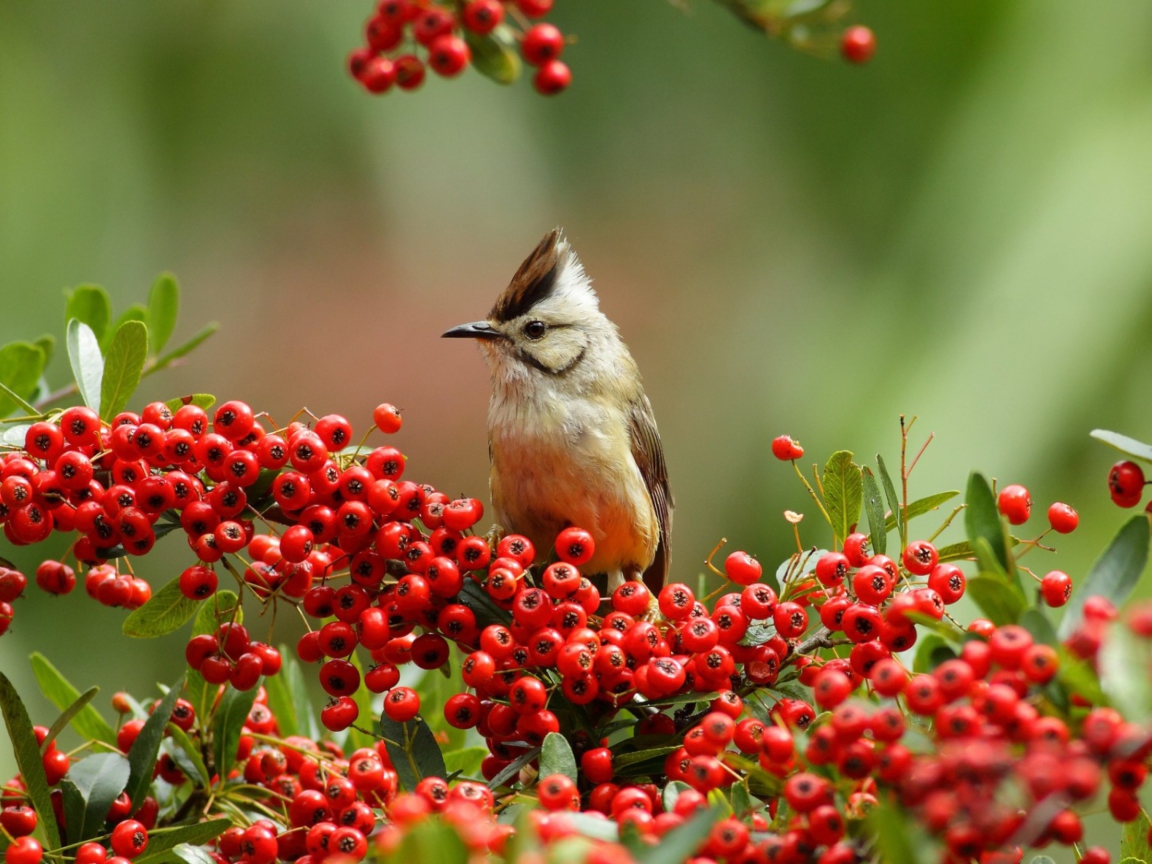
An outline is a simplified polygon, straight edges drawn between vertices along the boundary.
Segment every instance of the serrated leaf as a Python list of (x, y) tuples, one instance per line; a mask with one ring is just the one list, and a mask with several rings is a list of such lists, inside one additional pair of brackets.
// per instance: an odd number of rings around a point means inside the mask
[(225, 691), (216, 710), (212, 725), (213, 733), (213, 750), (215, 771), (224, 778), (237, 759), (241, 730), (247, 719), (258, 691), (258, 686), (245, 691), (239, 691), (229, 687)]
[(826, 464), (822, 479), (825, 505), (834, 535), (841, 544), (859, 520), (862, 503), (862, 469), (852, 461), (853, 453), (845, 450), (833, 453)]
[(1142, 813), (1138, 818), (1124, 825), (1120, 846), (1120, 859), (1134, 859), (1144, 862), (1152, 862), (1152, 847), (1149, 840), (1150, 823), (1147, 815)]
[(145, 372), (145, 377), (166, 368), (174, 362), (190, 353), (215, 333), (219, 328), (219, 323), (213, 322), (202, 329), (190, 339), (178, 347), (160, 356), (155, 363)]
[(203, 786), (207, 787), (211, 783), (211, 778), (204, 763), (198, 747), (187, 734), (178, 725), (169, 722), (167, 729), (170, 740), (177, 745), (172, 750), (173, 758), (187, 775), (198, 779)]
[(196, 614), (202, 601), (190, 599), (181, 591), (179, 576), (155, 592), (147, 602), (132, 612), (123, 622), (122, 631), (124, 635), (135, 638), (153, 638), (169, 634), (180, 628)]
[(149, 843), (145, 853), (134, 859), (133, 864), (153, 864), (165, 860), (170, 860), (173, 856), (188, 860), (177, 851), (177, 847), (186, 846), (190, 848), (197, 848), (192, 844), (203, 844), (211, 841), (218, 837), (233, 824), (230, 819), (219, 818), (206, 821), (164, 829), (154, 829), (149, 832)]
[(66, 344), (70, 362), (80, 395), (89, 409), (97, 411), (100, 407), (102, 381), (104, 372), (104, 363), (96, 336), (88, 325), (76, 319), (71, 319), (67, 325)]
[(1148, 648), (1145, 642), (1134, 635), (1127, 627), (1117, 626), (1109, 629), (1101, 649), (1098, 666), (1101, 686), (1114, 708), (1118, 710), (1128, 722), (1143, 724), (1152, 714), (1152, 672)]
[(513, 83), (520, 77), (522, 66), (511, 29), (506, 25), (501, 25), (488, 35), (482, 35), (465, 30), (465, 39), (471, 51), (473, 67), (479, 72), (497, 83), (507, 85)]
[(475, 778), (479, 776), (482, 761), (489, 755), (489, 750), (485, 747), (476, 746), (458, 749), (444, 753), (445, 768), (448, 774), (459, 774), (467, 778)]
[(991, 488), (986, 479), (979, 472), (973, 472), (970, 476), (966, 497), (965, 522), (967, 536), (977, 554), (980, 555), (980, 546), (977, 541), (982, 539), (987, 543), (1000, 568), (1012, 578), (1017, 588), (1021, 587), (1016, 572), (1014, 559), (1008, 552), (1007, 532), (999, 513), (996, 501)]
[[(80, 691), (65, 678), (44, 655), (34, 652), (30, 657), (31, 667), (44, 696), (58, 708), (63, 711), (76, 704), (81, 696)], [(116, 742), (116, 732), (92, 705), (86, 703), (71, 717), (69, 721), (78, 734), (87, 740), (100, 740), (113, 746)]]
[(148, 330), (144, 322), (131, 320), (121, 324), (115, 332), (107, 351), (101, 388), (100, 417), (108, 422), (126, 407), (130, 398), (138, 386), (148, 354)]
[(106, 334), (111, 317), (111, 301), (105, 289), (99, 285), (85, 284), (68, 291), (65, 309), (65, 322), (75, 319), (87, 325), (91, 330), (98, 341)]
[(570, 744), (564, 736), (555, 732), (549, 732), (545, 737), (542, 744), (539, 765), (539, 774), (541, 778), (554, 774), (563, 774), (569, 777), (574, 783), (578, 781), (576, 760)]
[(147, 321), (151, 338), (153, 351), (157, 354), (162, 351), (174, 331), (179, 311), (180, 293), (178, 284), (173, 274), (165, 272), (159, 275), (150, 290), (147, 309)]
[(38, 816), (50, 850), (60, 847), (60, 836), (51, 802), (51, 797), (36, 736), (25, 706), (7, 676), (0, 672), (0, 708), (12, 747), (17, 767), (23, 777), (31, 804)]
[(891, 530), (886, 526), (883, 503), (880, 490), (872, 471), (866, 465), (863, 469), (863, 481), (864, 511), (867, 517), (872, 548), (875, 554), (885, 554), (887, 531)]
[(1091, 437), (1101, 441), (1118, 450), (1128, 456), (1152, 463), (1152, 445), (1148, 444), (1112, 431), (1100, 429), (1095, 429), (1090, 433)]
[(61, 784), (70, 843), (88, 840), (103, 833), (110, 807), (127, 785), (130, 771), (128, 760), (118, 753), (102, 753), (89, 756), (72, 764)]
[[(909, 522), (915, 518), (937, 509), (943, 504), (959, 495), (959, 490), (949, 490), (924, 497), (910, 503), (907, 509), (906, 517)], [(896, 527), (896, 513), (891, 513), (885, 520), (886, 529), (890, 531)]]
[(187, 405), (194, 405), (206, 410), (214, 405), (216, 401), (215, 395), (201, 393), (191, 394), (168, 400), (165, 403), (170, 410), (174, 412)]
[(722, 812), (717, 808), (711, 807), (697, 812), (685, 821), (662, 836), (658, 844), (641, 847), (634, 855), (635, 864), (679, 864), (692, 857), (707, 838), (713, 826), (720, 817)]
[(1026, 600), (1020, 590), (1000, 576), (982, 571), (968, 579), (966, 592), (977, 604), (988, 619), (998, 626), (1016, 623), (1027, 606)]
[(427, 777), (445, 777), (447, 773), (441, 751), (430, 728), (421, 716), (401, 724), (383, 714), (381, 718), (381, 732), (385, 740), (387, 750), (402, 786), (406, 791), (413, 792), (419, 781)]
[(1147, 565), (1149, 554), (1149, 522), (1146, 514), (1133, 515), (1121, 528), (1109, 545), (1095, 562), (1081, 585), (1076, 586), (1058, 630), (1061, 639), (1065, 639), (1075, 631), (1082, 620), (1084, 603), (1088, 596), (1101, 595), (1113, 602), (1118, 608), (1124, 604), (1138, 583)]
[(895, 518), (895, 524), (899, 536), (903, 539), (905, 532), (905, 524), (903, 514), (900, 506), (901, 500), (897, 494), (881, 454), (877, 454), (876, 459), (878, 468), (889, 509)]
[(31, 415), (39, 412), (26, 400), (33, 398), (46, 363), (46, 355), (39, 346), (26, 342), (12, 342), (0, 348), (0, 412), (0, 418), (10, 415), (15, 409), (20, 408)]
[(183, 687), (184, 679), (183, 674), (170, 689), (145, 723), (130, 749), (128, 755), (131, 774), (126, 787), (132, 802), (132, 812), (139, 808), (145, 798), (152, 779), (161, 742), (170, 720), (173, 709)]

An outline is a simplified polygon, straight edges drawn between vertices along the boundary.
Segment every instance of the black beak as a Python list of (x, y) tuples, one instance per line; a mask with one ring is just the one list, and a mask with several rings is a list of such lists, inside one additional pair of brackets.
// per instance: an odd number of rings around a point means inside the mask
[(493, 340), (502, 338), (502, 334), (497, 331), (486, 321), (480, 321), (457, 326), (443, 333), (441, 338), (471, 338), (485, 340)]

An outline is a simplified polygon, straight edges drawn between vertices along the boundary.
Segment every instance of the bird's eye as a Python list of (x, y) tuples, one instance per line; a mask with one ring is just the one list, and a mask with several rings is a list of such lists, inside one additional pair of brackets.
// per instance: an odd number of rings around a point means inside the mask
[(547, 330), (547, 326), (544, 322), (536, 320), (527, 323), (524, 327), (523, 332), (529, 338), (535, 340), (542, 338)]

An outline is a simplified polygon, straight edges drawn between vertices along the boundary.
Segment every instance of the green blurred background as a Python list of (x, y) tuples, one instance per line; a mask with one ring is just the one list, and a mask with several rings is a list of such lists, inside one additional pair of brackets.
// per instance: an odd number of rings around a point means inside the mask
[[(660, 0), (562, 0), (552, 20), (580, 38), (567, 52), (576, 82), (561, 98), (539, 98), (526, 81), (506, 90), (474, 74), (377, 99), (362, 93), (343, 72), (370, 3), (190, 2), (88, 4), (0, 0), (0, 341), (63, 331), (63, 287), (91, 280), (108, 286), (119, 308), (143, 298), (156, 272), (173, 269), (186, 292), (180, 337), (217, 318), (222, 331), (184, 367), (148, 380), (137, 401), (201, 391), (247, 400), (283, 419), (299, 407), (346, 414), (361, 429), (382, 399), (407, 409), (398, 443), (410, 457), (410, 476), (451, 492), (486, 496), (486, 369), (473, 347), (437, 338), (448, 326), (480, 317), (546, 229), (563, 224), (642, 368), (663, 437), (677, 501), (673, 575), (690, 582), (720, 536), (774, 563), (791, 551), (783, 509), (808, 510), (807, 494), (767, 449), (772, 436), (788, 431), (820, 462), (835, 448), (898, 459), (898, 414), (919, 415), (913, 438), (938, 434), (912, 481), (912, 496), (963, 485), (971, 468), (1031, 487), (1039, 516), (1058, 497), (1081, 509), (1083, 530), (1060, 541), (1059, 567), (1081, 575), (1123, 517), (1108, 501), (1104, 476), (1115, 455), (1087, 437), (1094, 425), (1152, 438), (1152, 6), (1142, 1), (982, 0), (864, 2), (860, 16), (878, 32), (879, 53), (862, 69), (797, 54), (750, 31), (709, 0), (692, 0), (686, 12)], [(39, 594), (19, 603), (13, 629), (0, 642), (0, 665), (27, 695), (36, 690), (25, 657), (39, 648), (76, 682), (139, 692), (179, 674), (184, 633), (146, 644), (118, 636), (122, 615), (76, 594), (56, 601)], [(157, 586), (174, 576), (187, 559), (175, 537), (137, 568)], [(67, 380), (67, 364), (58, 355), (48, 376), (55, 387)], [(31, 698), (37, 721), (52, 719), (47, 703)], [(10, 554), (32, 571), (36, 560), (24, 549)], [(13, 770), (5, 747), (0, 774)]]

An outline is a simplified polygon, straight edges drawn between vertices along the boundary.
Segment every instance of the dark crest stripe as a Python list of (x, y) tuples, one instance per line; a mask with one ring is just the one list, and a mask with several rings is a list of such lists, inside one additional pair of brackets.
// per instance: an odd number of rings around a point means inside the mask
[(507, 322), (527, 313), (535, 305), (550, 295), (555, 286), (557, 276), (566, 260), (568, 247), (563, 241), (561, 229), (557, 228), (549, 232), (522, 264), (506, 289), (496, 302), (489, 316), (492, 321)]

